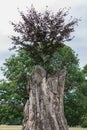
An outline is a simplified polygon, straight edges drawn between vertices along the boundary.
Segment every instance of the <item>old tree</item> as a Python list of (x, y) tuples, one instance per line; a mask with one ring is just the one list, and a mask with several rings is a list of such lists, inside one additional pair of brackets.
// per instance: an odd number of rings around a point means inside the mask
[(64, 87), (66, 72), (63, 70), (56, 70), (56, 74), (53, 74), (52, 67), (50, 64), (51, 60), (58, 49), (62, 48), (66, 45), (63, 42), (73, 40), (70, 36), (71, 32), (74, 32), (74, 26), (78, 23), (78, 19), (73, 19), (71, 16), (68, 22), (68, 20), (66, 21), (67, 16), (69, 13), (69, 11), (64, 9), (60, 9), (56, 14), (46, 9), (45, 13), (40, 13), (36, 11), (33, 7), (30, 7), (32, 8), (27, 10), (27, 15), (22, 12), (20, 12), (22, 19), (23, 20), (16, 24), (12, 22), (12, 24), (14, 27), (14, 31), (18, 33), (18, 36), (12, 36), (13, 45), (14, 43), (13, 49), (23, 50), (28, 51), (30, 56), (34, 61), (34, 63), (36, 66), (31, 75), (29, 78), (29, 83), (28, 87), (29, 99), (26, 104), (25, 106), (24, 113), (23, 130), (68, 130), (67, 123), (67, 122), (64, 116), (63, 96), (64, 94)]

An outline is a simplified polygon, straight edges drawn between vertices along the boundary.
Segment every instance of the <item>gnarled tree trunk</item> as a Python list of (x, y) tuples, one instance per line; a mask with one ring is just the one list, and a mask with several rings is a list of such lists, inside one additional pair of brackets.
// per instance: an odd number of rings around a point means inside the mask
[(67, 124), (66, 120), (64, 116), (64, 110), (63, 101), (64, 89), (65, 77), (66, 73), (63, 71), (58, 71), (54, 76), (46, 78), (46, 72), (42, 67), (38, 66), (37, 65), (35, 69), (32, 73), (29, 82), (30, 82), (29, 91), (29, 99), (26, 104), (25, 106), (24, 113), (23, 130), (68, 130)]

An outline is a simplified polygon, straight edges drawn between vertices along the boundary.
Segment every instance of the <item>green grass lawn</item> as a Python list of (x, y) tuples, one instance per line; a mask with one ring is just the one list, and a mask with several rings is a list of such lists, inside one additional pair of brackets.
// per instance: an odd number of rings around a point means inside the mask
[[(0, 125), (0, 130), (21, 130), (22, 127), (21, 126), (17, 126), (16, 124), (16, 126), (6, 125)], [(69, 130), (87, 130), (87, 128), (79, 128), (81, 127), (76, 128), (72, 127), (73, 128), (69, 128)]]

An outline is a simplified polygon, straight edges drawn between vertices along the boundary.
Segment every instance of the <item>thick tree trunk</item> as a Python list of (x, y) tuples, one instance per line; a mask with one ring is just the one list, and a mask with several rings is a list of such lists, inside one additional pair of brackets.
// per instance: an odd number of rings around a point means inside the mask
[(65, 77), (66, 73), (63, 71), (58, 71), (54, 76), (46, 78), (46, 72), (42, 67), (38, 66), (37, 65), (35, 69), (32, 73), (29, 82), (30, 82), (29, 91), (29, 99), (26, 104), (25, 106), (24, 113), (23, 130), (68, 130), (67, 123), (67, 122), (64, 116), (64, 110), (63, 101), (64, 89)]

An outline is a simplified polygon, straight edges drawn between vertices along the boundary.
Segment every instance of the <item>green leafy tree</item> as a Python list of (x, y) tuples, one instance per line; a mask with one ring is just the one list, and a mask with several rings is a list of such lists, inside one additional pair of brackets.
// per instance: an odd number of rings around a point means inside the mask
[[(33, 61), (29, 57), (29, 53), (28, 53), (24, 51), (19, 51), (18, 55), (12, 55), (8, 60), (7, 58), (4, 64), (4, 67), (2, 69), (3, 73), (7, 80), (8, 81), (1, 81), (0, 84), (0, 110), (3, 110), (0, 112), (7, 113), (4, 115), (8, 115), (7, 116), (3, 116), (3, 114), (0, 114), (0, 117), (1, 123), (5, 123), (5, 124), (7, 123), (12, 124), (13, 121), (16, 124), (21, 123), (21, 122), (23, 118), (23, 111), (24, 105), (28, 97), (27, 90), (27, 84), (30, 73), (34, 65)], [(12, 117), (11, 119), (9, 118)], [(8, 116), (8, 118), (6, 117)]]
[(73, 88), (75, 88), (75, 86), (77, 86), (79, 82), (77, 81), (79, 81), (81, 77), (79, 75), (80, 71), (79, 64), (78, 55), (76, 54), (75, 53), (70, 47), (66, 46), (62, 47), (64, 48), (60, 48), (54, 53), (53, 58), (51, 58), (50, 64), (48, 66), (51, 73), (55, 74), (58, 69), (64, 69), (67, 73), (65, 87), (65, 91), (67, 91)]
[[(30, 58), (29, 52), (24, 50), (20, 50), (18, 53), (18, 55), (12, 55), (8, 60), (7, 58), (4, 64), (4, 67), (2, 69), (4, 74), (8, 81), (9, 82), (4, 81), (1, 83), (0, 90), (1, 95), (0, 93), (1, 104), (3, 104), (7, 106), (8, 107), (5, 107), (9, 109), (9, 105), (12, 110), (14, 107), (17, 113), (21, 113), (23, 110), (24, 105), (28, 97), (27, 90), (27, 88), (29, 77), (30, 74), (35, 65), (35, 64), (34, 60)], [(75, 88), (78, 83), (78, 81), (79, 75), (77, 74), (79, 70), (79, 67), (77, 55), (75, 53), (70, 47), (66, 46), (64, 46), (64, 47), (58, 50), (54, 54), (52, 59), (51, 57), (51, 60), (48, 66), (49, 66), (49, 69), (53, 75), (55, 73), (57, 69), (64, 69), (68, 72), (67, 74), (66, 87), (66, 92), (72, 89), (73, 88)], [(20, 114), (21, 115), (16, 118), (22, 118), (22, 115)], [(3, 106), (3, 111), (5, 111), (4, 107)], [(71, 83), (70, 85), (71, 81), (73, 81), (72, 85)], [(13, 116), (14, 118), (14, 112), (13, 114), (11, 113)], [(6, 120), (7, 122), (7, 118), (5, 118)], [(9, 112), (8, 114), (10, 115)], [(62, 58), (62, 62), (61, 60)], [(64, 63), (64, 67), (63, 65)], [(74, 81), (73, 79), (74, 77)], [(70, 80), (71, 78), (72, 80)], [(74, 71), (71, 71), (72, 70)], [(2, 117), (1, 118), (2, 120)], [(15, 121), (15, 118), (14, 119)]]
[[(20, 95), (19, 97), (15, 90), (17, 86), (15, 86), (16, 84), (11, 82), (9, 83), (5, 81), (1, 81), (0, 84), (0, 124), (21, 124), (23, 116), (23, 111), (21, 111), (21, 109), (23, 106), (23, 100), (22, 102)], [(17, 104), (19, 103), (20, 105)], [(20, 97), (20, 101), (19, 99)]]
[[(2, 90), (7, 92), (9, 95), (8, 94), (9, 99), (5, 96), (5, 97), (3, 95), (6, 95), (5, 93), (2, 95), (0, 96), (2, 96), (5, 98), (5, 102), (6, 102), (6, 100), (10, 102), (12, 105), (13, 103), (13, 107), (17, 107), (17, 105), (21, 105), (21, 103), (24, 104), (28, 96), (27, 92), (27, 88), (28, 84), (29, 76), (33, 67), (34, 67), (34, 63), (30, 57), (29, 59), (29, 53), (28, 53), (24, 50), (21, 51), (20, 50), (17, 56), (16, 55), (12, 55), (8, 60), (7, 58), (5, 63), (4, 64), (4, 68), (3, 66), (2, 70), (5, 76), (8, 81), (6, 84), (6, 81), (3, 85), (3, 89), (1, 86), (0, 90), (2, 91)], [(23, 109), (24, 108), (20, 107), (22, 110), (23, 112)], [(2, 100), (2, 97), (1, 98)], [(19, 107), (18, 108), (19, 110)]]
[[(79, 71), (78, 75), (77, 86), (76, 86), (72, 89), (66, 92), (65, 95), (65, 114), (69, 125), (71, 126), (75, 126), (79, 125), (83, 127), (87, 127), (87, 84), (86, 73), (87, 71), (86, 64), (83, 69)], [(75, 79), (74, 82), (76, 82)]]
[(81, 82), (81, 86), (79, 86), (78, 93), (79, 98), (80, 102), (80, 103), (82, 106), (83, 114), (81, 118), (81, 122), (80, 120), (81, 124), (82, 127), (87, 127), (87, 64), (83, 67), (82, 72), (84, 76), (84, 79), (82, 83)]

